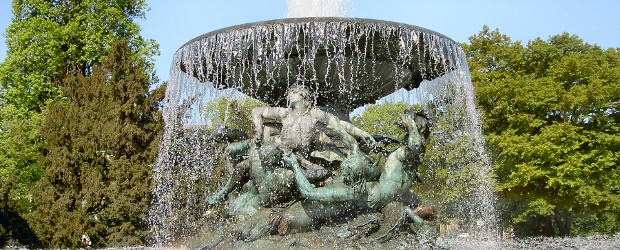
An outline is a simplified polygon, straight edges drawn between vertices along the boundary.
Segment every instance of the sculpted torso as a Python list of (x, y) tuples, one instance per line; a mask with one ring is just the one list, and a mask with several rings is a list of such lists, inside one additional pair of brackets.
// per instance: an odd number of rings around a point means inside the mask
[(293, 151), (300, 152), (307, 152), (309, 148), (314, 142), (318, 133), (323, 130), (323, 128), (316, 118), (319, 114), (320, 110), (310, 110), (304, 114), (299, 115), (296, 111), (288, 109), (282, 119), (282, 132), (281, 136), (282, 144)]
[(258, 193), (259, 205), (266, 207), (270, 207), (276, 204), (287, 201), (292, 197), (292, 191), (294, 187), (294, 174), (292, 170), (279, 166), (260, 164), (260, 161), (255, 161), (250, 170), (250, 178)]

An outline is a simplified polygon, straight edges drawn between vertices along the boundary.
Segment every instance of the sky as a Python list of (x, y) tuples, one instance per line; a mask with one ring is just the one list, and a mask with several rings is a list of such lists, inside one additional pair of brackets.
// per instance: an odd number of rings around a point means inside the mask
[[(506, 0), (502, 1), (492, 0), (465, 1), (431, 0), (421, 1), (413, 0), (350, 0), (347, 17), (366, 18), (396, 22), (418, 26), (438, 32), (458, 42), (468, 42), (468, 38), (479, 33), (486, 25), (508, 36), (514, 41), (521, 40), (524, 44), (539, 37), (545, 40), (551, 36), (566, 32), (577, 35), (587, 43), (596, 44), (604, 48), (620, 48), (620, 0), (593, 0), (589, 1), (565, 0)], [(146, 14), (146, 20), (138, 20), (142, 29), (141, 34), (145, 39), (154, 39), (159, 44), (160, 56), (154, 58), (158, 76), (162, 82), (168, 79), (170, 67), (174, 53), (184, 44), (190, 40), (203, 34), (219, 29), (241, 24), (282, 18), (286, 16), (287, 0), (145, 0), (150, 9)], [(0, 32), (4, 34), (12, 19), (10, 0), (0, 0)], [(5, 36), (0, 38), (0, 61), (4, 61), (6, 54)]]

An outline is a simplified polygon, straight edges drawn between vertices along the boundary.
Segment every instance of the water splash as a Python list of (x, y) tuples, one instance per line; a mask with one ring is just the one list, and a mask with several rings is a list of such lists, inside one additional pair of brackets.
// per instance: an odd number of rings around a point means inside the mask
[(438, 33), (414, 26), (381, 21), (340, 18), (307, 18), (277, 20), (237, 26), (209, 33), (192, 40), (179, 49), (174, 57), (167, 87), (164, 111), (165, 130), (153, 177), (153, 202), (150, 212), (149, 224), (157, 244), (171, 244), (174, 240), (194, 233), (214, 219), (218, 209), (206, 205), (204, 199), (215, 192), (217, 172), (214, 168), (220, 153), (201, 139), (205, 127), (191, 128), (195, 124), (211, 124), (205, 117), (206, 103), (221, 97), (248, 96), (276, 105), (285, 105), (284, 91), (294, 84), (303, 84), (317, 93), (315, 105), (331, 107), (347, 114), (379, 99), (398, 100), (420, 105), (436, 124), (433, 136), (440, 142), (435, 145), (440, 158), (450, 158), (454, 147), (464, 149), (457, 162), (427, 162), (434, 167), (466, 172), (473, 177), (465, 181), (466, 194), (463, 202), (453, 204), (455, 213), (472, 221), (483, 221), (481, 232), (490, 235), (496, 227), (491, 163), (484, 149), (484, 142), (481, 132), (481, 116), (476, 110), (474, 93), (464, 52), (457, 43)]
[(285, 17), (288, 18), (311, 17), (344, 17), (351, 13), (350, 0), (287, 0), (287, 11)]

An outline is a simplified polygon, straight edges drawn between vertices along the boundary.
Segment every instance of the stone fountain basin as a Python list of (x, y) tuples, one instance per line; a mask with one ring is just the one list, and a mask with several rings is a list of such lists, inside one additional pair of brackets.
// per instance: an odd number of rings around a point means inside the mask
[(409, 90), (417, 88), (423, 80), (431, 80), (444, 74), (451, 69), (448, 65), (456, 65), (448, 50), (460, 47), (452, 40), (438, 33), (415, 26), (385, 21), (351, 18), (308, 18), (281, 19), (245, 24), (222, 29), (205, 34), (190, 41), (180, 48), (176, 55), (180, 57), (176, 65), (182, 71), (204, 82), (212, 83), (218, 89), (234, 88), (251, 97), (276, 106), (286, 106), (286, 90), (293, 84), (303, 84), (316, 94), (315, 105), (331, 107), (346, 111), (371, 103), (402, 88)]

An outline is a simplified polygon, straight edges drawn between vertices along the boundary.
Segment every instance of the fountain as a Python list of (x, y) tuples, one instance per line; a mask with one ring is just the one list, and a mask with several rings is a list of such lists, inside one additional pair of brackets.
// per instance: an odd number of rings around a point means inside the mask
[[(150, 227), (158, 244), (172, 244), (175, 240), (194, 237), (201, 230), (215, 230), (239, 222), (243, 230), (255, 229), (258, 223), (243, 224), (243, 220), (224, 216), (224, 208), (241, 206), (243, 210), (252, 206), (239, 201), (253, 197), (245, 186), (239, 196), (217, 204), (226, 197), (211, 198), (222, 185), (217, 166), (223, 157), (223, 150), (204, 139), (207, 134), (205, 112), (210, 100), (238, 96), (253, 98), (271, 106), (253, 111), (253, 122), (261, 132), (253, 139), (231, 143), (226, 151), (231, 162), (231, 152), (248, 161), (252, 168), (277, 163), (290, 174), (286, 191), (290, 198), (273, 203), (264, 202), (245, 217), (252, 221), (253, 216), (268, 208), (268, 219), (275, 228), (245, 238), (249, 243), (219, 240), (233, 247), (258, 247), (250, 244), (285, 244), (280, 246), (302, 245), (310, 248), (362, 244), (382, 247), (420, 244), (420, 234), (411, 228), (411, 237), (394, 234), (406, 219), (399, 217), (406, 209), (414, 221), (410, 228), (416, 227), (416, 216), (407, 210), (416, 206), (405, 201), (414, 196), (409, 190), (411, 169), (397, 175), (406, 185), (381, 191), (390, 195), (360, 207), (338, 210), (337, 216), (321, 211), (321, 223), (302, 224), (309, 229), (292, 233), (296, 221), (284, 223), (286, 213), (297, 215), (293, 211), (310, 209), (305, 201), (318, 201), (323, 210), (337, 210), (330, 197), (323, 194), (348, 189), (325, 189), (341, 177), (346, 183), (347, 173), (367, 166), (367, 160), (352, 159), (357, 155), (363, 155), (376, 146), (368, 134), (349, 124), (349, 115), (371, 104), (383, 101), (402, 101), (419, 106), (418, 114), (423, 113), (434, 125), (429, 135), (434, 139), (426, 147), (438, 154), (451, 154), (448, 144), (468, 152), (446, 166), (437, 166), (457, 172), (466, 168), (476, 180), (467, 182), (467, 202), (454, 205), (453, 212), (478, 222), (479, 231), (487, 237), (493, 236), (495, 218), (489, 160), (484, 152), (480, 118), (475, 108), (474, 96), (465, 56), (457, 43), (438, 33), (415, 26), (384, 21), (352, 18), (314, 17), (284, 19), (245, 24), (211, 32), (193, 39), (180, 48), (175, 55), (167, 88), (164, 112), (165, 128), (157, 164), (154, 170), (154, 200), (150, 213)], [(296, 107), (290, 89), (300, 88), (311, 93), (305, 96), (307, 116), (298, 116), (295, 121), (310, 121), (323, 124), (322, 130), (335, 141), (327, 152), (340, 157), (325, 157), (317, 164), (318, 149), (296, 151), (286, 140), (287, 119)], [(423, 156), (408, 156), (396, 163), (388, 159), (401, 150), (418, 152), (421, 145), (408, 143), (390, 153), (382, 174), (364, 174), (365, 186), (386, 186), (386, 172), (405, 164), (404, 169), (420, 163), (431, 166), (427, 171), (433, 171), (433, 161)], [(274, 150), (264, 146), (261, 117), (279, 120), (282, 127), (276, 160), (268, 164), (264, 160)], [(305, 181), (296, 159), (305, 157), (331, 173), (342, 172), (315, 186)], [(351, 223), (361, 222), (368, 224), (390, 224), (387, 229), (376, 227), (373, 232), (389, 231), (370, 240), (356, 240)], [(424, 130), (415, 111), (401, 116), (401, 122), (409, 131), (409, 141)], [(250, 174), (250, 181), (259, 190), (270, 183), (259, 184), (263, 175)], [(346, 200), (359, 199), (354, 191)], [(269, 232), (277, 232), (286, 236), (269, 236)], [(273, 222), (274, 215), (279, 213), (278, 222)], [(306, 127), (315, 134), (313, 124)], [(303, 149), (315, 144), (303, 143)], [(382, 211), (380, 220), (373, 216)], [(386, 210), (397, 211), (393, 217)], [(368, 187), (369, 193), (380, 192)], [(229, 166), (238, 169), (236, 161)], [(316, 139), (324, 144), (326, 139)]]

